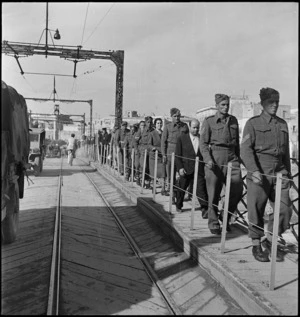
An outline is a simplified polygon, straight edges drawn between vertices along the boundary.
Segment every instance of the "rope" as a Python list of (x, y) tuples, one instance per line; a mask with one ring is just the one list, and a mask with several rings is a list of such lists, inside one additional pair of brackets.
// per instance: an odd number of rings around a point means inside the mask
[[(177, 157), (182, 158), (186, 160), (190, 160), (195, 161), (195, 159), (185, 157), (176, 155), (174, 156)], [(264, 176), (276, 178), (277, 176), (267, 174), (259, 173)], [(282, 177), (281, 178), (281, 179), (286, 180), (292, 182), (294, 182), (294, 180), (288, 178)], [(219, 165), (215, 163), (213, 163), (213, 165), (225, 167), (228, 167), (228, 165), (223, 165), (221, 164)], [(232, 167), (232, 169), (237, 169), (242, 171), (242, 169), (238, 167)], [(200, 163), (202, 163), (206, 164), (205, 161), (203, 161), (199, 160)], [(247, 172), (252, 174), (255, 172), (247, 171)], [(166, 156), (170, 156), (173, 154), (166, 154)]]
[[(248, 220), (248, 224), (250, 224), (255, 227), (271, 235), (273, 235), (273, 233), (267, 230), (266, 230), (262, 227), (256, 225)], [(235, 217), (236, 220), (239, 219), (246, 221), (244, 218), (237, 214), (233, 213), (228, 210), (228, 213)], [(184, 190), (174, 184), (173, 183), (173, 187), (178, 190), (186, 192), (185, 193), (185, 194), (190, 192), (188, 190)], [(200, 200), (209, 204), (209, 201), (206, 200), (196, 195), (196, 199)], [(212, 206), (217, 208), (220, 211), (224, 211), (224, 208), (219, 209), (219, 205), (211, 204)], [(114, 158), (110, 159), (113, 160), (113, 168), (117, 167), (117, 163)], [(132, 172), (132, 178), (134, 172), (140, 172), (141, 171), (134, 168)], [(145, 176), (147, 175), (150, 179), (153, 178), (150, 174), (146, 173), (145, 172)], [(239, 222), (240, 225), (248, 229), (249, 231), (249, 227), (248, 227), (243, 224)], [(165, 184), (171, 185), (171, 183), (165, 180)], [(103, 156), (104, 151), (103, 153), (102, 151), (102, 160), (105, 159), (105, 156)], [(127, 167), (126, 169), (132, 171), (131, 167)], [(292, 224), (289, 224), (292, 226), (298, 224), (296, 223)], [(277, 239), (283, 239), (279, 236), (277, 236)], [(110, 147), (108, 152), (111, 153), (111, 147)], [(298, 245), (294, 243), (293, 243), (289, 243), (296, 246)], [(123, 161), (120, 165), (124, 165)], [(108, 160), (107, 156), (106, 160)]]

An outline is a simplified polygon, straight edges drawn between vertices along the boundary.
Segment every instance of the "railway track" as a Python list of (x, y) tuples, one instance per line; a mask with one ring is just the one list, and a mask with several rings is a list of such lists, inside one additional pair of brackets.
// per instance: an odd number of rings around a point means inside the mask
[[(12, 312), (33, 314), (37, 313), (53, 315), (60, 314), (175, 314), (246, 314), (220, 285), (175, 245), (168, 240), (137, 208), (133, 203), (120, 192), (107, 180), (77, 159), (75, 166), (71, 167), (61, 160), (61, 173), (56, 176), (57, 190), (55, 199), (57, 204), (51, 213), (55, 236), (51, 238), (54, 248), (47, 246), (47, 261), (48, 275), (51, 270), (51, 276), (48, 280), (44, 271), (44, 279), (35, 285), (44, 291), (42, 297), (45, 304), (41, 305), (39, 312), (36, 306), (30, 313), (28, 305), (18, 304)], [(7, 296), (6, 308), (1, 313), (8, 313), (14, 301)]]

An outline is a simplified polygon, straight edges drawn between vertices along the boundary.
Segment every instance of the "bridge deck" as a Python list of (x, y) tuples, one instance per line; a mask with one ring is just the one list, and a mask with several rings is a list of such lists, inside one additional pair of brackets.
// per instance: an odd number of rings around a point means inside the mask
[(213, 235), (209, 231), (206, 220), (201, 218), (201, 212), (196, 209), (194, 221), (194, 230), (191, 230), (191, 203), (184, 202), (183, 213), (176, 213), (174, 204), (170, 215), (168, 197), (157, 194), (154, 202), (152, 191), (144, 189), (140, 194), (141, 188), (134, 184), (124, 182), (123, 178), (113, 174), (111, 169), (104, 168), (97, 163), (90, 163), (95, 167), (105, 176), (109, 179), (142, 207), (143, 211), (157, 223), (165, 233), (175, 240), (188, 254), (192, 256), (213, 275), (249, 314), (297, 315), (298, 311), (298, 244), (294, 254), (287, 254), (283, 263), (276, 262), (276, 270), (275, 291), (270, 291), (269, 286), (271, 263), (264, 263), (256, 261), (252, 255), (251, 241), (246, 232), (236, 225), (232, 225), (232, 232), (226, 234), (226, 251), (222, 255), (220, 251), (220, 245), (221, 237)]

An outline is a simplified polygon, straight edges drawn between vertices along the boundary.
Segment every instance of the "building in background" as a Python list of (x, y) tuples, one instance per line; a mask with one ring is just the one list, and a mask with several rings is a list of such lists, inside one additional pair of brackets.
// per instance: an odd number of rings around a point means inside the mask
[[(256, 103), (251, 101), (247, 95), (234, 95), (230, 97), (230, 104), (229, 113), (233, 115), (238, 119), (239, 125), (240, 139), (242, 138), (243, 130), (246, 123), (251, 117), (259, 115), (262, 111), (262, 107), (260, 103)], [(292, 157), (299, 158), (298, 149), (299, 151), (298, 132), (298, 108), (292, 109), (291, 105), (284, 105), (280, 104), (277, 112), (277, 116), (283, 119), (287, 122), (289, 128), (290, 146), (290, 152)], [(200, 121), (200, 126), (205, 118), (215, 114), (218, 108), (213, 107), (207, 107), (197, 110), (196, 114), (196, 118)]]

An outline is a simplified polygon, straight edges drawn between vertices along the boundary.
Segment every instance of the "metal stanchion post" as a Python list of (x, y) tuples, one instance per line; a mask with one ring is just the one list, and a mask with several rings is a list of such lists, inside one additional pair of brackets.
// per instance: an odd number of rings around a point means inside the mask
[(105, 163), (107, 158), (107, 152), (108, 148), (107, 150), (107, 145), (104, 145), (103, 148), (103, 152), (102, 161), (103, 167), (105, 167)]
[(100, 143), (100, 156), (101, 160), (100, 162), (101, 166), (103, 162), (103, 154), (104, 148), (103, 150), (103, 145), (104, 144)]
[(97, 144), (96, 147), (97, 155), (97, 159), (98, 163), (102, 163), (100, 161), (100, 157), (101, 157), (99, 153), (99, 144)]
[(282, 173), (277, 173), (276, 178), (275, 200), (275, 204), (273, 218), (274, 216), (273, 231), (272, 241), (271, 258), (271, 270), (269, 288), (270, 290), (274, 290), (275, 284), (276, 263), (277, 251), (277, 241), (278, 233), (279, 219), (280, 209), (281, 197), (282, 177)]
[(119, 147), (117, 147), (117, 171), (119, 177), (120, 175), (120, 167), (119, 152)]
[(199, 158), (197, 155), (195, 162), (194, 176), (193, 189), (192, 205), (191, 216), (191, 230), (195, 229), (194, 228), (194, 216), (195, 210), (196, 196), (197, 184), (198, 176), (199, 162)]
[(133, 188), (134, 176), (134, 164), (135, 150), (136, 149), (132, 148), (132, 155), (131, 170), (131, 182)]
[(108, 170), (109, 168), (110, 164), (109, 166), (110, 158), (109, 160), (110, 154), (110, 144), (107, 144), (106, 147), (106, 158), (105, 165)]
[(154, 170), (153, 185), (153, 200), (155, 200), (156, 190), (157, 173), (157, 164), (158, 156), (158, 152), (159, 151), (155, 150), (155, 159)]
[(143, 168), (142, 177), (141, 192), (142, 193), (143, 193), (143, 189), (144, 185), (145, 177), (146, 161), (147, 157), (147, 149), (145, 149), (144, 160)]
[(169, 205), (169, 211), (171, 214), (172, 210), (172, 204), (173, 194), (173, 190), (174, 180), (173, 182), (174, 174), (175, 158), (175, 153), (173, 152), (171, 156), (171, 169), (170, 184), (170, 188)]
[(124, 165), (123, 167), (124, 179), (124, 183), (126, 179), (126, 150), (124, 146), (123, 151), (123, 161)]
[(230, 162), (228, 163), (227, 174), (225, 192), (225, 202), (224, 206), (223, 223), (222, 228), (221, 247), (221, 253), (224, 253), (225, 251), (225, 247), (226, 233), (228, 217), (228, 211), (230, 192), (231, 179), (232, 169), (232, 163)]

